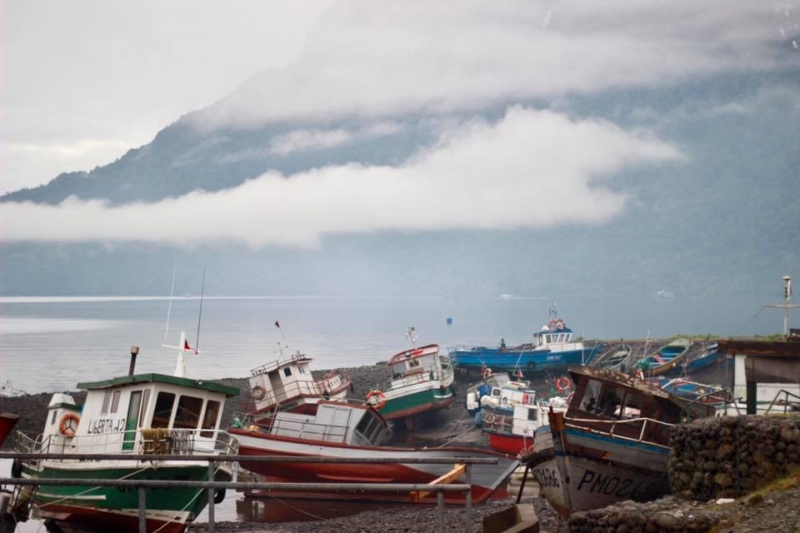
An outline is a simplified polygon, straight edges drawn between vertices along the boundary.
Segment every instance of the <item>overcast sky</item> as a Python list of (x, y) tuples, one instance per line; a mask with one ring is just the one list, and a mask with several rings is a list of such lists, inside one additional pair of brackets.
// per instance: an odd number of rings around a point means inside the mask
[[(561, 223), (602, 223), (622, 211), (628, 198), (603, 187), (603, 179), (627, 166), (688, 163), (672, 139), (661, 139), (651, 130), (626, 131), (615, 124), (566, 116), (557, 111), (560, 99), (607, 90), (669, 86), (730, 72), (769, 72), (785, 67), (787, 50), (797, 51), (797, 1), (707, 0), (516, 1), (484, 3), (320, 1), (269, 2), (37, 0), (4, 3), (3, 61), (2, 192), (46, 183), (62, 171), (92, 169), (150, 141), (160, 129), (187, 112), (205, 108), (193, 121), (200, 128), (258, 125), (278, 120), (359, 118), (364, 126), (356, 131), (299, 127), (264, 149), (279, 154), (348, 144), (370, 136), (391, 134), (408, 113), (438, 118), (443, 124), (438, 141), (397, 167), (332, 166), (283, 179), (275, 174), (258, 177), (236, 189), (214, 195), (199, 193), (155, 205), (116, 207), (73, 199), (58, 207), (3, 206), (4, 240), (51, 240), (118, 239), (182, 241), (189, 233), (200, 239), (239, 239), (250, 245), (315, 245), (324, 233), (408, 229), (543, 227)], [(540, 211), (525, 206), (533, 190), (551, 192), (554, 201)], [(715, 113), (742, 113), (752, 102), (720, 101)], [(212, 207), (230, 213), (211, 224), (195, 216)], [(409, 219), (401, 208), (406, 201), (426, 208), (424, 216)], [(486, 123), (480, 112), (505, 107), (504, 118)], [(476, 201), (487, 215), (479, 220), (462, 214)], [(529, 107), (536, 98), (550, 103), (551, 112)], [(109, 214), (118, 222), (112, 228), (96, 222)], [(796, 87), (780, 95), (800, 103)], [(152, 224), (142, 224), (144, 210)], [(548, 190), (555, 178), (560, 187)]]

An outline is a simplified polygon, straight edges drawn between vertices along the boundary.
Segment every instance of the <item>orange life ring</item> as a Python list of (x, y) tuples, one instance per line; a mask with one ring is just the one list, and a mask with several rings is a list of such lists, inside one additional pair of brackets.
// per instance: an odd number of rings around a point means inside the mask
[(63, 436), (67, 437), (71, 437), (75, 436), (78, 426), (80, 422), (80, 416), (74, 413), (65, 413), (62, 417), (59, 423), (59, 433)]
[(495, 418), (493, 414), (491, 413), (484, 413), (483, 416), (483, 422), (486, 424), (491, 424), (494, 422)]
[(257, 385), (251, 388), (251, 395), (254, 399), (258, 401), (264, 398), (265, 394), (265, 390), (260, 386)]
[[(386, 398), (385, 394), (381, 391), (376, 389), (369, 392), (366, 397), (366, 400), (374, 409), (379, 410), (385, 406), (386, 402)], [(376, 397), (378, 398), (377, 403), (372, 399)]]
[(571, 388), (572, 384), (571, 379), (566, 376), (560, 376), (555, 382), (556, 389), (560, 392), (563, 392)]
[(482, 372), (482, 375), (483, 379), (487, 379), (492, 375), (492, 371), (491, 368), (486, 367)]

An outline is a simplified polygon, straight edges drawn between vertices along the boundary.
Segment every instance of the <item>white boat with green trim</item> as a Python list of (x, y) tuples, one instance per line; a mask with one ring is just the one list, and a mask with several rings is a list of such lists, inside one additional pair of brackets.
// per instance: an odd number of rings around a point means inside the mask
[(454, 375), (449, 356), (441, 353), (438, 345), (431, 344), (403, 351), (393, 356), (388, 363), (392, 370), (392, 378), (381, 387), (371, 390), (365, 399), (387, 420), (408, 419), (414, 416), (450, 407), (454, 400), (453, 383)]
[[(214, 382), (154, 373), (133, 374), (133, 370), (137, 348), (133, 346), (130, 375), (94, 382), (78, 383), (78, 387), (87, 391), (85, 403), (79, 407), (70, 394), (55, 394), (51, 399), (42, 435), (31, 436), (18, 433), (16, 451), (23, 453), (92, 454), (104, 455), (145, 454), (185, 456), (238, 453), (238, 441), (220, 428), (225, 400), (239, 394), (238, 389)], [(138, 493), (136, 489), (116, 487), (101, 487), (88, 484), (77, 486), (57, 486), (19, 487), (14, 502), (15, 515), (24, 519), (33, 506), (51, 531), (92, 529), (110, 531), (138, 531)], [(102, 480), (115, 479), (135, 480), (140, 479), (210, 481), (208, 461), (109, 459), (101, 459), (94, 461), (59, 459), (15, 460), (11, 473), (25, 478)], [(149, 488), (145, 491), (147, 532), (182, 533), (208, 503), (207, 490), (199, 488)], [(231, 481), (235, 477), (231, 464), (217, 463), (213, 478), (217, 481)], [(183, 368), (183, 348), (180, 349), (178, 370)], [(216, 500), (221, 501), (225, 491), (218, 491)], [(189, 348), (182, 337), (180, 346)]]

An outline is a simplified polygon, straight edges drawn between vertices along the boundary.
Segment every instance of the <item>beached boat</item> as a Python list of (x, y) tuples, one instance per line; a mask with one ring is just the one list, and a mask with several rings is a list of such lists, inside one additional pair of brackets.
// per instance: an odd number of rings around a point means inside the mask
[(373, 389), (367, 394), (366, 399), (386, 420), (404, 419), (450, 407), (454, 400), (452, 385), (454, 377), (449, 357), (445, 354), (440, 354), (439, 345), (431, 344), (422, 347), (409, 349), (395, 355), (387, 362), (392, 371), (392, 378), (381, 387)]
[(296, 354), (253, 368), (249, 379), (251, 402), (244, 408), (253, 419), (269, 417), (275, 410), (297, 412), (314, 412), (316, 403), (320, 399), (336, 399), (345, 398), (351, 386), (351, 380), (344, 371), (337, 370), (327, 371), (319, 380), (313, 377), (309, 364), (313, 359), (297, 351)]
[(597, 368), (601, 368), (618, 371), (623, 373), (630, 369), (633, 355), (633, 348), (628, 344), (621, 343), (610, 346), (606, 350), (599, 354), (592, 360), (591, 365)]
[(515, 456), (533, 444), (535, 431), (539, 426), (548, 424), (548, 412), (550, 408), (561, 411), (566, 410), (567, 401), (561, 397), (554, 397), (549, 401), (538, 401), (535, 389), (530, 388), (527, 382), (512, 381), (500, 387), (494, 387), (489, 394), (481, 398), (482, 410), (482, 430), (487, 434), (490, 447), (499, 452)]
[[(492, 451), (475, 448), (450, 447), (410, 448), (380, 446), (386, 435), (387, 423), (378, 412), (365, 402), (320, 400), (315, 415), (281, 412), (276, 413), (269, 427), (254, 425), (244, 428), (233, 428), (229, 430), (240, 442), (239, 453), (243, 456), (288, 456), (295, 457), (399, 459), (469, 457), (496, 458), (499, 462), (494, 465), (471, 465), (469, 475), (462, 474), (450, 482), (471, 483), (473, 502), (481, 502), (493, 497), (507, 497), (506, 485), (508, 476), (519, 463), (513, 458)], [(292, 462), (284, 463), (249, 462), (243, 457), (240, 466), (261, 476), (265, 481), (333, 483), (429, 483), (453, 470), (453, 465), (378, 462), (365, 464)], [(336, 493), (327, 497), (348, 499), (409, 501), (409, 496), (366, 491), (355, 493)], [(447, 493), (446, 501), (464, 501), (463, 493)], [(437, 501), (435, 494), (419, 499), (428, 503)], [(320, 497), (319, 493), (294, 496)]]
[[(469, 414), (474, 417), (481, 411), (481, 399), (486, 396), (490, 396), (494, 387), (500, 387), (512, 381), (507, 373), (496, 373), (488, 376), (479, 382), (467, 388), (465, 399), (465, 406)], [(480, 423), (480, 418), (476, 418), (476, 423)]]
[(11, 413), (0, 413), (0, 445), (2, 445), (6, 438), (10, 433), (13, 428), (19, 420), (19, 415)]
[(524, 453), (523, 460), (539, 484), (543, 494), (560, 514), (567, 516), (572, 512), (600, 508), (624, 500), (647, 501), (667, 495), (670, 489), (667, 471), (670, 432), (672, 427), (684, 419), (714, 415), (713, 407), (676, 396), (654, 385), (618, 372), (590, 367), (572, 367), (569, 371), (575, 383), (575, 391), (565, 412), (548, 412), (549, 425), (537, 430), (532, 449)]
[(573, 340), (574, 334), (564, 321), (556, 317), (551, 320), (537, 332), (533, 334), (533, 342), (511, 347), (507, 347), (503, 339), (498, 347), (476, 347), (456, 346), (449, 351), (454, 365), (460, 374), (471, 376), (479, 375), (489, 370), (493, 372), (503, 371), (517, 373), (521, 372), (532, 373), (547, 371), (559, 371), (576, 364), (587, 364), (602, 350), (602, 342), (587, 346), (582, 342)]
[(643, 371), (645, 376), (648, 377), (664, 375), (671, 371), (682, 372), (682, 365), (692, 353), (698, 350), (699, 345), (686, 338), (678, 338), (661, 347), (652, 354), (647, 355), (635, 365)]
[[(238, 395), (238, 389), (209, 381), (153, 373), (133, 374), (136, 348), (132, 353), (131, 372), (127, 375), (103, 381), (79, 383), (78, 387), (87, 391), (85, 403), (79, 407), (70, 394), (54, 394), (50, 402), (42, 434), (35, 436), (17, 435), (16, 450), (21, 453), (98, 454), (160, 454), (182, 456), (237, 453), (237, 441), (219, 428), (226, 399)], [(40, 486), (34, 490), (19, 490), (14, 502), (14, 511), (21, 519), (33, 504), (40, 517), (66, 530), (99, 528), (104, 531), (138, 531), (139, 497), (136, 490), (96, 486), (88, 482), (78, 486)], [(161, 460), (149, 461), (100, 459), (95, 461), (38, 459), (27, 461), (16, 461), (11, 472), (26, 478), (108, 480), (209, 480), (208, 461)], [(182, 533), (208, 503), (207, 490), (199, 488), (149, 488), (145, 490), (147, 531)], [(232, 465), (223, 463), (215, 466), (214, 481), (229, 481), (233, 479)], [(220, 502), (224, 490), (216, 494)], [(188, 346), (183, 338), (180, 346)]]
[(713, 342), (704, 346), (699, 343), (695, 349), (691, 349), (679, 364), (663, 373), (666, 377), (691, 376), (702, 371), (719, 362), (722, 356), (718, 349), (718, 342)]

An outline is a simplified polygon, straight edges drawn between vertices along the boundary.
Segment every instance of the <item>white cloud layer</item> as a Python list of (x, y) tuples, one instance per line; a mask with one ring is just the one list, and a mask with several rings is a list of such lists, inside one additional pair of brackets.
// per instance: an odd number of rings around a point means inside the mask
[(612, 124), (598, 121), (574, 121), (560, 114), (513, 106), (499, 122), (472, 121), (446, 131), (437, 143), (399, 167), (349, 165), (326, 167), (287, 177), (272, 173), (249, 181), (241, 186), (213, 194), (200, 192), (154, 204), (133, 204), (115, 208), (97, 200), (85, 202), (72, 198), (55, 207), (26, 203), (0, 204), (0, 241), (133, 241), (168, 242), (185, 245), (235, 240), (251, 247), (274, 246), (316, 246), (325, 235), (401, 230), (544, 228), (566, 224), (602, 224), (623, 211), (627, 197), (603, 186), (603, 179), (626, 167), (680, 160), (683, 156), (672, 147), (644, 133), (625, 131)]
[(422, 0), (364, 2), (343, 0), (334, 5), (316, 25), (296, 63), (285, 69), (264, 71), (229, 96), (195, 117), (202, 126), (228, 125), (249, 126), (272, 121), (304, 119), (315, 120), (348, 116), (395, 116), (407, 113), (443, 113), (479, 109), (487, 106), (622, 88), (670, 85), (683, 80), (733, 71), (777, 70), (786, 59), (787, 37), (781, 37), (779, 29), (795, 18), (767, 3), (748, 0), (676, 0), (667, 2), (647, 0), (575, 1), (516, 0), (497, 2), (441, 3)]

